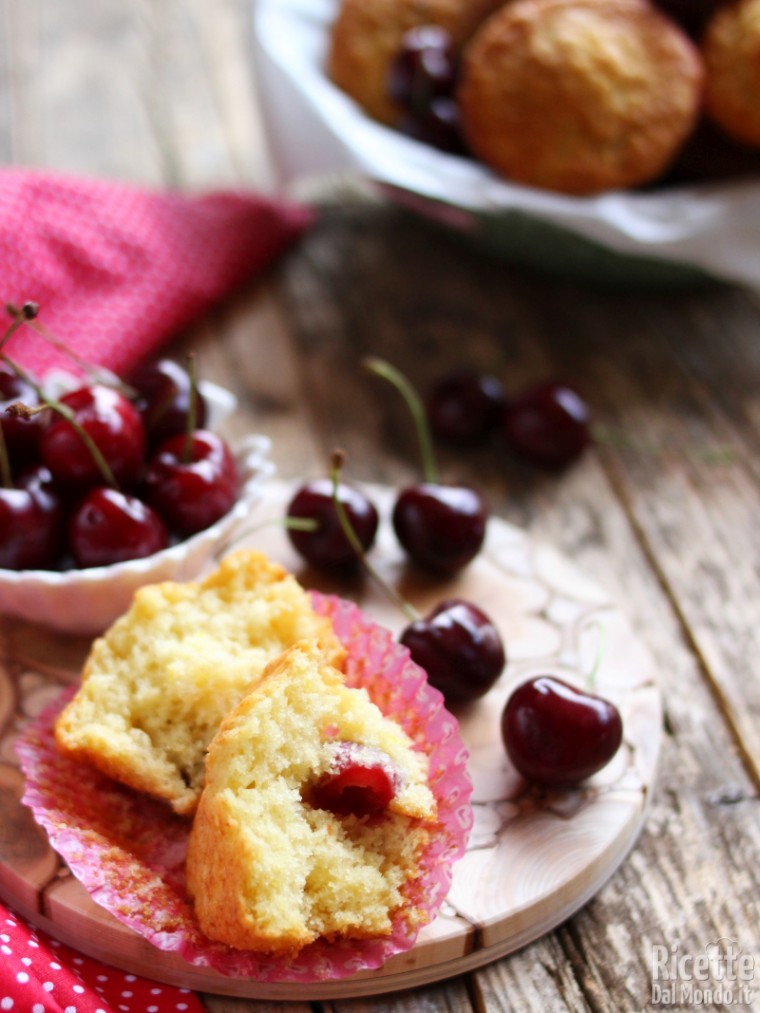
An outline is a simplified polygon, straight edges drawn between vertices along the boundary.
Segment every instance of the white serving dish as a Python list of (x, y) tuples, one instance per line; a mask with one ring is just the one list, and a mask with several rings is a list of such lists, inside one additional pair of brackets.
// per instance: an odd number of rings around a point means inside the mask
[(752, 286), (760, 285), (760, 181), (702, 184), (639, 192), (611, 192), (593, 197), (572, 197), (508, 183), (472, 160), (440, 152), (375, 122), (329, 80), (324, 69), (331, 25), (340, 0), (254, 0), (253, 17), (254, 62), (272, 153), (282, 186), (344, 173), (380, 184), (391, 197), (511, 258), (600, 280), (663, 281), (709, 277)]
[[(261, 435), (249, 435), (233, 448), (241, 477), (241, 491), (235, 506), (215, 524), (183, 541), (150, 556), (107, 566), (63, 571), (0, 569), (0, 614), (30, 621), (61, 631), (86, 636), (100, 633), (129, 606), (135, 590), (145, 584), (163, 580), (190, 580), (211, 568), (225, 548), (243, 528), (261, 498), (265, 483), (274, 473), (274, 466), (270, 459), (270, 439)], [(202, 383), (201, 388), (209, 408), (209, 427), (213, 429), (235, 408), (235, 398), (231, 393), (213, 384)], [(46, 378), (63, 388), (72, 386), (64, 374)]]

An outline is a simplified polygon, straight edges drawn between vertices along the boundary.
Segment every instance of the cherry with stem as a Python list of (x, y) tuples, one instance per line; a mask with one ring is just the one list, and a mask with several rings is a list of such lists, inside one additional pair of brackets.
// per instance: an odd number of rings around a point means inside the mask
[(415, 609), (383, 579), (370, 562), (366, 554), (365, 540), (358, 534), (341, 495), (341, 477), (346, 458), (345, 451), (336, 448), (331, 455), (330, 470), (331, 495), (336, 518), (343, 536), (355, 559), (398, 607), (408, 619), (413, 620), (419, 617)]
[[(109, 486), (117, 488), (116, 479), (109, 463), (98, 444), (87, 429), (81, 424), (72, 408), (64, 402), (48, 399), (39, 385), (23, 372), (18, 364), (12, 363), (13, 369), (20, 375), (25, 375), (33, 386), (39, 401), (38, 405), (33, 407), (17, 401), (6, 408), (6, 414), (13, 418), (32, 419), (48, 409), (60, 416), (72, 429), (84, 446), (94, 465), (97, 474)], [(4, 357), (5, 362), (11, 361)]]
[(620, 747), (623, 735), (623, 724), (619, 710), (612, 702), (596, 694), (595, 685), (602, 652), (600, 645), (594, 667), (584, 687), (579, 687), (553, 675), (538, 675), (517, 686), (508, 699), (501, 716), (501, 732), (506, 751), (515, 768), (526, 780), (546, 787), (559, 788), (571, 787), (585, 780), (608, 764)]
[(239, 484), (238, 468), (231, 450), (224, 438), (209, 430), (195, 428), (197, 405), (195, 374), (195, 358), (190, 356), (190, 391), (184, 431), (168, 437), (157, 448), (148, 462), (142, 485), (142, 492), (145, 499), (161, 516), (172, 531), (181, 537), (187, 537), (207, 528), (229, 512), (237, 499)]
[(411, 414), (419, 445), (424, 481), (407, 486), (399, 492), (393, 509), (392, 522), (397, 537), (409, 558), (422, 568), (440, 574), (450, 575), (462, 569), (478, 555), (485, 539), (489, 510), (481, 494), (468, 485), (440, 482), (424, 405), (413, 386), (401, 372), (389, 363), (376, 357), (369, 357), (363, 361), (367, 370), (391, 383), (402, 396)]
[(190, 354), (187, 370), (170, 358), (163, 358), (143, 364), (134, 371), (130, 379), (135, 390), (134, 401), (143, 419), (149, 443), (153, 448), (169, 437), (192, 430), (205, 427), (208, 413), (206, 401), (198, 387), (196, 373), (195, 356)]
[(379, 524), (379, 515), (372, 501), (358, 488), (342, 480), (335, 484), (330, 475), (305, 482), (295, 492), (286, 509), (286, 528), (289, 540), (298, 553), (313, 566), (333, 571), (355, 570), (362, 555), (372, 548)]
[(0, 368), (0, 424), (5, 440), (8, 458), (14, 466), (23, 467), (38, 459), (40, 442), (47, 422), (46, 416), (41, 414), (28, 418), (8, 413), (6, 409), (18, 402), (29, 404), (38, 404), (36, 381), (28, 374), (17, 366), (0, 351), (0, 360), (3, 364)]

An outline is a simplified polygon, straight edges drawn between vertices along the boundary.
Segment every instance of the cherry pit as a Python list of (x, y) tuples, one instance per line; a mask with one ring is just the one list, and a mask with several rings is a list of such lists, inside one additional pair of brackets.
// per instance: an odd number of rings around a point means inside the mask
[(219, 435), (204, 428), (208, 407), (194, 377), (194, 362), (188, 370), (167, 358), (143, 364), (126, 380), (82, 363), (72, 351), (71, 358), (83, 374), (69, 392), (55, 398), (48, 393), (40, 380), (18, 364), (9, 352), (13, 335), (26, 325), (46, 337), (48, 331), (37, 322), (38, 306), (27, 302), (22, 308), (6, 307), (13, 320), (0, 341), (0, 566), (11, 569), (61, 570), (103, 566), (149, 556), (210, 526), (230, 510), (238, 497), (240, 481), (232, 450)]

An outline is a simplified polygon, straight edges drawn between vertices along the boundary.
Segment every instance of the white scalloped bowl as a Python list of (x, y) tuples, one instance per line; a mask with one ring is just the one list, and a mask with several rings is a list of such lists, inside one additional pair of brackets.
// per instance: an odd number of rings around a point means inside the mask
[[(66, 633), (87, 636), (101, 633), (128, 607), (136, 590), (143, 585), (164, 580), (190, 580), (212, 567), (219, 556), (240, 531), (261, 499), (264, 486), (275, 470), (269, 456), (271, 443), (267, 436), (249, 435), (233, 448), (241, 480), (240, 494), (233, 508), (222, 518), (206, 529), (153, 555), (108, 566), (61, 571), (0, 569), (0, 614), (26, 620)], [(234, 397), (222, 388), (203, 383), (202, 388), (209, 401), (209, 424), (212, 429), (234, 408)]]

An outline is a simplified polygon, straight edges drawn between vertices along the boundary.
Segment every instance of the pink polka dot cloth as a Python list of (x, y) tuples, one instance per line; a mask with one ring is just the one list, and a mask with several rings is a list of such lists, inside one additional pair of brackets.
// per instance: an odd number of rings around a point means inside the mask
[[(219, 301), (267, 268), (310, 224), (314, 215), (306, 208), (250, 192), (224, 190), (196, 194), (155, 190), (122, 183), (32, 170), (9, 168), (0, 171), (0, 300), (18, 306), (30, 300), (40, 306), (39, 322), (86, 361), (121, 373), (148, 356)], [(28, 327), (11, 337), (5, 352), (40, 377), (51, 367), (71, 368), (71, 361)]]
[(0, 903), (0, 1011), (14, 1013), (203, 1013), (204, 1008), (197, 996), (187, 990), (159, 983), (107, 966), (80, 954), (40, 931), (33, 931)]

